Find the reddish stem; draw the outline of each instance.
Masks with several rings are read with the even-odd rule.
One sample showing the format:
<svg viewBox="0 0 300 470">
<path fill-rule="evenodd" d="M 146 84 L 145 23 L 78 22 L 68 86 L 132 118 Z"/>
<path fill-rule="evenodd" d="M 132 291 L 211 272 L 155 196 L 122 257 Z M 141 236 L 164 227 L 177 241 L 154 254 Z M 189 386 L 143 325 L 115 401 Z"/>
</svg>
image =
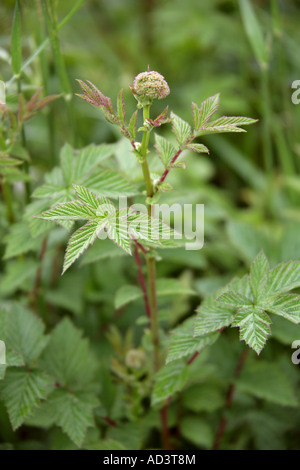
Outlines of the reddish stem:
<svg viewBox="0 0 300 470">
<path fill-rule="evenodd" d="M 215 440 L 213 447 L 213 450 L 218 450 L 221 444 L 222 439 L 224 434 L 226 430 L 227 422 L 227 418 L 223 415 L 220 420 Z M 248 355 L 249 351 L 245 349 L 242 353 L 240 357 L 236 367 L 234 371 L 233 378 L 237 378 L 240 375 L 245 363 L 246 359 Z M 225 405 L 225 410 L 229 410 L 232 404 L 235 390 L 235 386 L 232 382 L 227 389 Z"/>
<path fill-rule="evenodd" d="M 165 170 L 161 177 L 157 186 L 159 186 L 159 184 L 163 183 L 171 169 L 173 164 L 174 164 L 184 149 L 185 146 L 191 142 L 194 138 L 193 134 L 179 149 L 174 156 L 168 166 Z"/>
<path fill-rule="evenodd" d="M 171 397 L 169 397 L 166 401 L 165 405 L 163 407 L 160 411 L 160 415 L 162 427 L 162 434 L 163 446 L 164 450 L 172 450 L 172 446 L 170 442 L 170 436 L 168 422 L 168 406 L 171 399 Z"/>
</svg>

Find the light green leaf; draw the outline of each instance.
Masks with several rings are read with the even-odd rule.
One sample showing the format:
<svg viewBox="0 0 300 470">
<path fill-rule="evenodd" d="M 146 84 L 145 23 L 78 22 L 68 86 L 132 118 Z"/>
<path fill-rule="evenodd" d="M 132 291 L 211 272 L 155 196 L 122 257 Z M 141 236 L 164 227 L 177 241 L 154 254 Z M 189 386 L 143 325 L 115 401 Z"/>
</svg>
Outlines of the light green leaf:
<svg viewBox="0 0 300 470">
<path fill-rule="evenodd" d="M 80 150 L 78 156 L 73 159 L 73 178 L 71 182 L 84 185 L 84 180 L 97 165 L 105 160 L 111 156 L 116 148 L 116 144 L 106 144 L 96 145 L 92 144 Z"/>
<path fill-rule="evenodd" d="M 276 298 L 270 303 L 266 301 L 261 300 L 260 305 L 264 307 L 269 313 L 273 313 L 277 315 L 281 316 L 292 322 L 296 324 L 300 324 L 300 296 L 296 294 L 287 294 L 285 295 L 281 295 Z"/>
<path fill-rule="evenodd" d="M 281 294 L 300 286 L 300 261 L 291 261 L 287 263 L 282 263 L 278 265 L 269 271 L 268 278 L 264 290 L 264 298 L 271 297 L 277 294 Z"/>
<path fill-rule="evenodd" d="M 76 220 L 88 220 L 97 218 L 95 209 L 91 209 L 93 208 L 77 201 L 75 202 L 68 202 L 60 204 L 49 210 L 44 212 L 35 218 L 54 221 L 61 220 L 71 221 Z"/>
<path fill-rule="evenodd" d="M 179 144 L 179 145 L 183 145 L 191 136 L 192 132 L 190 125 L 188 123 L 172 112 L 171 111 L 172 129 L 173 133 L 174 133 Z"/>
<path fill-rule="evenodd" d="M 159 134 L 155 134 L 155 147 L 158 154 L 161 160 L 165 167 L 167 167 L 169 163 L 175 155 L 176 154 L 176 150 L 172 143 L 163 137 L 158 135 Z"/>
<path fill-rule="evenodd" d="M 269 264 L 267 259 L 262 249 L 260 252 L 251 264 L 250 271 L 249 281 L 253 295 L 254 300 L 257 302 L 260 297 L 263 296 L 263 292 L 267 274 L 269 270 Z"/>
<path fill-rule="evenodd" d="M 205 153 L 209 154 L 209 150 L 205 145 L 196 143 L 189 143 L 187 146 L 188 149 L 194 152 L 199 153 Z"/>
<path fill-rule="evenodd" d="M 118 95 L 117 102 L 117 114 L 118 118 L 122 125 L 124 125 L 125 119 L 125 109 L 123 97 L 123 89 L 121 89 Z"/>
<path fill-rule="evenodd" d="M 0 382 L 0 398 L 4 401 L 13 429 L 17 429 L 23 423 L 25 419 L 32 415 L 34 411 L 40 404 L 40 400 L 45 399 L 53 386 L 53 381 L 42 372 L 37 370 L 28 370 L 21 368 L 9 368 L 6 373 L 5 380 Z"/>
<path fill-rule="evenodd" d="M 192 107 L 193 117 L 194 128 L 196 131 L 209 120 L 212 115 L 217 111 L 219 104 L 219 99 L 220 95 L 219 93 L 215 95 L 211 97 L 210 97 L 201 103 L 200 108 L 194 103 L 192 103 Z"/>
<path fill-rule="evenodd" d="M 136 137 L 136 133 L 137 117 L 138 111 L 136 110 L 131 117 L 129 123 L 128 127 L 128 131 L 130 135 L 134 142 Z"/>
<path fill-rule="evenodd" d="M 270 334 L 270 327 L 271 321 L 268 315 L 261 309 L 255 306 L 244 308 L 245 309 L 240 309 L 231 326 L 239 327 L 240 331 L 240 339 L 245 341 L 257 354 L 260 354 Z"/>
<path fill-rule="evenodd" d="M 87 177 L 81 179 L 81 184 L 85 186 L 89 189 L 93 191 L 98 195 L 116 199 L 122 196 L 132 196 L 137 194 L 137 190 L 119 173 L 115 171 L 102 168 L 95 175 Z"/>
<path fill-rule="evenodd" d="M 100 198 L 100 200 L 94 193 L 83 186 L 75 185 L 73 185 L 74 188 L 78 197 L 81 201 L 89 206 L 93 209 L 97 210 L 101 204 L 106 204 L 110 201 L 104 198 Z"/>
<path fill-rule="evenodd" d="M 195 352 L 199 352 L 206 347 L 213 344 L 217 339 L 219 335 L 218 333 L 211 333 L 198 337 L 193 337 L 194 322 L 194 318 L 187 320 L 181 325 L 172 331 L 170 337 L 168 341 L 168 350 L 166 362 L 167 363 L 180 359 L 187 356 L 193 357 L 192 356 Z"/>
<path fill-rule="evenodd" d="M 230 290 L 226 292 L 217 297 L 217 301 L 218 301 L 232 308 L 243 308 L 252 305 L 252 301 L 246 297 L 237 292 L 235 292 Z"/>
<path fill-rule="evenodd" d="M 187 380 L 188 376 L 188 366 L 184 363 L 176 361 L 178 362 L 173 362 L 161 368 L 161 370 L 156 374 L 155 378 L 155 382 L 154 389 L 152 395 L 152 406 L 172 396 L 178 391 L 182 390 Z"/>
<path fill-rule="evenodd" d="M 194 332 L 194 336 L 201 336 L 213 332 L 230 325 L 234 318 L 234 309 L 226 307 L 217 302 L 213 297 L 209 297 L 201 304 L 196 311 L 198 314 L 195 321 Z"/>
</svg>

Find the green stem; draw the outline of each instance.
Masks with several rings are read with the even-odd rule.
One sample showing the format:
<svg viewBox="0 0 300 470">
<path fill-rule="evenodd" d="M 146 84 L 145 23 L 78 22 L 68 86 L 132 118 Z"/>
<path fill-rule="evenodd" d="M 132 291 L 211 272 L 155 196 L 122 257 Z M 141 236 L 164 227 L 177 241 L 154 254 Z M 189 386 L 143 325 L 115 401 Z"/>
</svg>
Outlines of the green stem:
<svg viewBox="0 0 300 470">
<path fill-rule="evenodd" d="M 153 363 L 154 372 L 158 371 L 160 367 L 160 351 L 159 328 L 156 287 L 156 271 L 155 258 L 150 256 L 147 259 L 148 290 L 151 315 L 151 325 L 152 341 L 154 350 Z M 143 160 L 141 164 L 147 193 L 147 197 L 152 197 L 153 193 L 153 186 L 147 160 L 147 156 L 150 134 L 150 132 L 145 130 L 143 134 L 140 151 L 141 156 Z M 150 116 L 150 105 L 143 106 L 143 121 L 145 122 Z M 151 204 L 147 204 L 149 218 L 151 216 Z"/>
<path fill-rule="evenodd" d="M 7 219 L 10 224 L 13 224 L 15 221 L 15 217 L 13 208 L 11 191 L 10 187 L 8 183 L 4 181 L 1 186 L 2 188 L 3 197 L 6 207 L 7 215 Z"/>
<path fill-rule="evenodd" d="M 24 122 L 22 122 L 21 125 L 21 142 L 24 149 L 27 149 L 27 144 L 25 130 L 24 126 Z M 31 189 L 30 184 L 27 180 L 25 183 L 26 201 L 27 205 L 30 201 Z M 18 94 L 21 95 L 22 93 L 21 74 L 18 78 L 17 84 L 18 88 Z M 27 161 L 24 162 L 24 167 L 26 175 L 29 175 L 29 165 Z"/>
<path fill-rule="evenodd" d="M 156 262 L 154 256 L 147 256 L 148 295 L 149 299 L 151 318 L 150 316 L 151 333 L 153 348 L 153 372 L 157 373 L 161 366 L 160 341 L 159 330 L 159 322 L 157 302 L 156 281 Z M 147 156 L 150 136 L 150 131 L 144 130 L 140 151 L 140 154 L 142 158 L 142 169 L 148 198 L 153 197 L 153 185 L 147 160 Z M 166 403 L 160 411 L 160 416 L 162 428 L 162 440 L 164 449 L 171 449 L 169 441 L 168 414 L 168 404 Z M 143 122 L 150 118 L 150 105 L 143 106 Z M 150 218 L 152 214 L 152 208 L 151 203 L 147 203 L 148 214 Z"/>
</svg>

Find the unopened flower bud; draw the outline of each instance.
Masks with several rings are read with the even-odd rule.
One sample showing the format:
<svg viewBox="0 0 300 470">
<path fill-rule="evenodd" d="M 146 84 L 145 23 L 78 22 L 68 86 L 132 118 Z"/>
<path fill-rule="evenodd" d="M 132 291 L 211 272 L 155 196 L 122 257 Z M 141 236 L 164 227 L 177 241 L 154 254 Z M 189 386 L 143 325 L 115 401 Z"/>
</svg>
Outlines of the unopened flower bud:
<svg viewBox="0 0 300 470">
<path fill-rule="evenodd" d="M 127 352 L 125 361 L 127 366 L 136 369 L 140 369 L 144 364 L 146 359 L 145 354 L 142 350 L 136 349 L 132 349 Z"/>
<path fill-rule="evenodd" d="M 162 75 L 155 71 L 149 71 L 138 74 L 135 78 L 133 84 L 132 90 L 135 96 L 139 102 L 142 106 L 146 105 L 151 104 L 154 99 L 162 99 L 169 95 L 170 91 L 168 84 Z"/>
</svg>

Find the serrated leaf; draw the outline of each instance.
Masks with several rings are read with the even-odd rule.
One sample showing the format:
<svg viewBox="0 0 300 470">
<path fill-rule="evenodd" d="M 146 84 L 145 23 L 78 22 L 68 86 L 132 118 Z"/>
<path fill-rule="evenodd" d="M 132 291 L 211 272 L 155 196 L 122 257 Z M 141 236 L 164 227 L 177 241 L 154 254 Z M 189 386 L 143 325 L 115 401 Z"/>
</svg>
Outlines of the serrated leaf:
<svg viewBox="0 0 300 470">
<path fill-rule="evenodd" d="M 167 167 L 169 163 L 172 159 L 176 153 L 176 151 L 172 143 L 163 137 L 156 134 L 155 135 L 155 147 L 158 154 L 161 160 L 165 167 Z"/>
<path fill-rule="evenodd" d="M 213 298 L 209 297 L 201 304 L 196 311 L 198 314 L 195 321 L 194 330 L 194 336 L 198 336 L 205 335 L 209 333 L 214 332 L 222 328 L 230 325 L 234 318 L 235 313 L 233 309 L 226 307 L 222 305 Z"/>
<path fill-rule="evenodd" d="M 62 389 L 56 389 L 50 396 L 48 400 L 47 407 L 55 421 L 76 445 L 80 447 L 85 437 L 88 427 L 94 427 L 93 415 L 92 411 L 98 404 L 93 397 L 82 393 L 75 393 Z"/>
<path fill-rule="evenodd" d="M 93 209 L 97 210 L 101 204 L 109 202 L 107 200 L 99 199 L 94 193 L 83 186 L 75 185 L 73 185 L 73 186 L 78 197 L 81 201 L 89 206 Z"/>
<path fill-rule="evenodd" d="M 161 369 L 155 376 L 155 383 L 151 399 L 152 405 L 154 405 L 163 401 L 172 396 L 177 392 L 183 389 L 188 377 L 188 367 L 185 363 L 179 362 L 173 362 L 161 368 Z"/>
<path fill-rule="evenodd" d="M 287 263 L 282 263 L 278 265 L 269 271 L 267 281 L 265 285 L 264 292 L 264 297 L 271 297 L 277 294 L 281 294 L 300 286 L 300 261 L 291 261 Z"/>
<path fill-rule="evenodd" d="M 4 340 L 7 347 L 11 349 L 25 360 L 26 364 L 29 364 L 37 359 L 45 348 L 49 338 L 44 335 L 45 326 L 40 319 L 28 310 L 19 304 L 15 303 L 9 312 L 4 311 L 0 312 L 0 338 Z"/>
<path fill-rule="evenodd" d="M 111 156 L 116 148 L 116 144 L 106 144 L 96 145 L 92 144 L 80 150 L 78 155 L 74 158 L 73 163 L 73 178 L 72 183 L 83 184 L 83 179 L 86 178 L 89 173 L 102 162 Z"/>
<path fill-rule="evenodd" d="M 276 298 L 270 303 L 262 301 L 260 303 L 261 306 L 264 306 L 265 310 L 269 312 L 283 317 L 292 322 L 296 324 L 300 324 L 300 296 L 296 294 L 288 294 L 284 295 L 281 295 Z"/>
<path fill-rule="evenodd" d="M 218 119 L 214 121 L 210 121 L 207 125 L 210 127 L 217 127 L 221 126 L 221 127 L 229 125 L 232 126 L 249 125 L 254 123 L 258 121 L 255 119 L 239 116 L 223 116 Z"/>
<path fill-rule="evenodd" d="M 245 308 L 252 305 L 252 301 L 246 297 L 237 292 L 229 290 L 230 291 L 225 292 L 216 298 L 218 299 L 216 300 L 232 308 Z"/>
<path fill-rule="evenodd" d="M 267 274 L 269 270 L 269 264 L 267 259 L 262 249 L 260 252 L 252 263 L 250 268 L 250 272 L 249 281 L 253 295 L 254 300 L 257 301 L 263 293 L 264 287 L 266 280 Z"/>
<path fill-rule="evenodd" d="M 171 335 L 168 341 L 168 350 L 166 362 L 167 363 L 180 359 L 187 356 L 192 356 L 195 352 L 199 352 L 206 347 L 213 344 L 217 339 L 219 335 L 218 333 L 212 333 L 198 337 L 193 337 L 194 319 L 189 319 L 171 332 Z"/>
<path fill-rule="evenodd" d="M 241 308 L 238 312 L 231 326 L 239 327 L 240 331 L 240 339 L 243 340 L 258 354 L 261 352 L 270 334 L 270 327 L 271 321 L 268 315 L 261 309 L 255 306 L 246 308 L 242 309 Z"/>
<path fill-rule="evenodd" d="M 89 349 L 89 344 L 87 340 L 82 338 L 82 332 L 75 327 L 68 318 L 64 318 L 55 328 L 51 334 L 49 342 L 40 359 L 40 362 L 44 370 L 50 375 L 54 377 L 59 384 L 74 391 L 77 390 L 87 389 L 89 382 L 92 380 L 95 368 L 95 363 L 94 358 Z"/>
<path fill-rule="evenodd" d="M 205 153 L 209 154 L 209 150 L 205 145 L 201 144 L 193 143 L 189 143 L 187 146 L 188 149 L 194 152 L 199 153 Z"/>
<path fill-rule="evenodd" d="M 136 132 L 137 118 L 138 111 L 136 110 L 132 115 L 129 122 L 128 129 L 129 134 L 133 141 L 135 141 L 136 136 Z"/>
<path fill-rule="evenodd" d="M 41 400 L 45 399 L 52 388 L 53 384 L 52 380 L 39 370 L 27 370 L 23 368 L 9 368 L 6 373 L 5 380 L 0 382 L 0 396 L 4 402 L 7 409 L 12 426 L 15 431 L 18 427 L 23 423 L 25 419 L 29 417 L 40 404 Z"/>
<path fill-rule="evenodd" d="M 172 112 L 171 111 L 172 126 L 172 130 L 175 135 L 177 140 L 179 144 L 180 145 L 184 144 L 191 136 L 192 135 L 192 131 L 190 126 L 188 123 Z"/>
<path fill-rule="evenodd" d="M 82 203 L 75 201 L 77 202 L 68 202 L 59 204 L 53 208 L 49 210 L 44 212 L 40 215 L 35 217 L 46 220 L 51 220 L 55 221 L 60 220 L 72 221 L 77 220 L 88 220 L 97 218 L 95 210 L 89 207 Z"/>
<path fill-rule="evenodd" d="M 118 198 L 121 196 L 132 196 L 138 193 L 137 191 L 130 182 L 119 173 L 115 171 L 102 168 L 98 172 L 98 173 L 90 177 L 82 178 L 81 184 L 85 186 L 99 195 L 111 198 Z"/>
<path fill-rule="evenodd" d="M 217 126 L 209 125 L 212 123 L 208 123 L 205 127 L 202 128 L 198 131 L 195 134 L 196 137 L 210 134 L 227 133 L 238 133 L 245 132 L 247 131 L 242 128 L 240 128 L 233 125 L 229 125 Z"/>
<path fill-rule="evenodd" d="M 96 221 L 90 221 L 75 232 L 69 240 L 65 255 L 64 262 L 63 270 L 62 274 L 64 274 L 66 271 L 79 257 L 96 239 L 99 232 L 103 226 L 103 223 Z"/>
<path fill-rule="evenodd" d="M 121 89 L 118 95 L 117 100 L 117 115 L 119 120 L 122 125 L 124 125 L 125 119 L 125 107 L 123 97 L 123 89 Z"/>
<path fill-rule="evenodd" d="M 208 121 L 213 114 L 217 111 L 219 104 L 219 99 L 220 95 L 219 93 L 215 95 L 208 98 L 200 104 L 200 109 L 194 102 L 192 107 L 193 115 L 194 127 L 196 131 L 204 124 Z"/>
</svg>

